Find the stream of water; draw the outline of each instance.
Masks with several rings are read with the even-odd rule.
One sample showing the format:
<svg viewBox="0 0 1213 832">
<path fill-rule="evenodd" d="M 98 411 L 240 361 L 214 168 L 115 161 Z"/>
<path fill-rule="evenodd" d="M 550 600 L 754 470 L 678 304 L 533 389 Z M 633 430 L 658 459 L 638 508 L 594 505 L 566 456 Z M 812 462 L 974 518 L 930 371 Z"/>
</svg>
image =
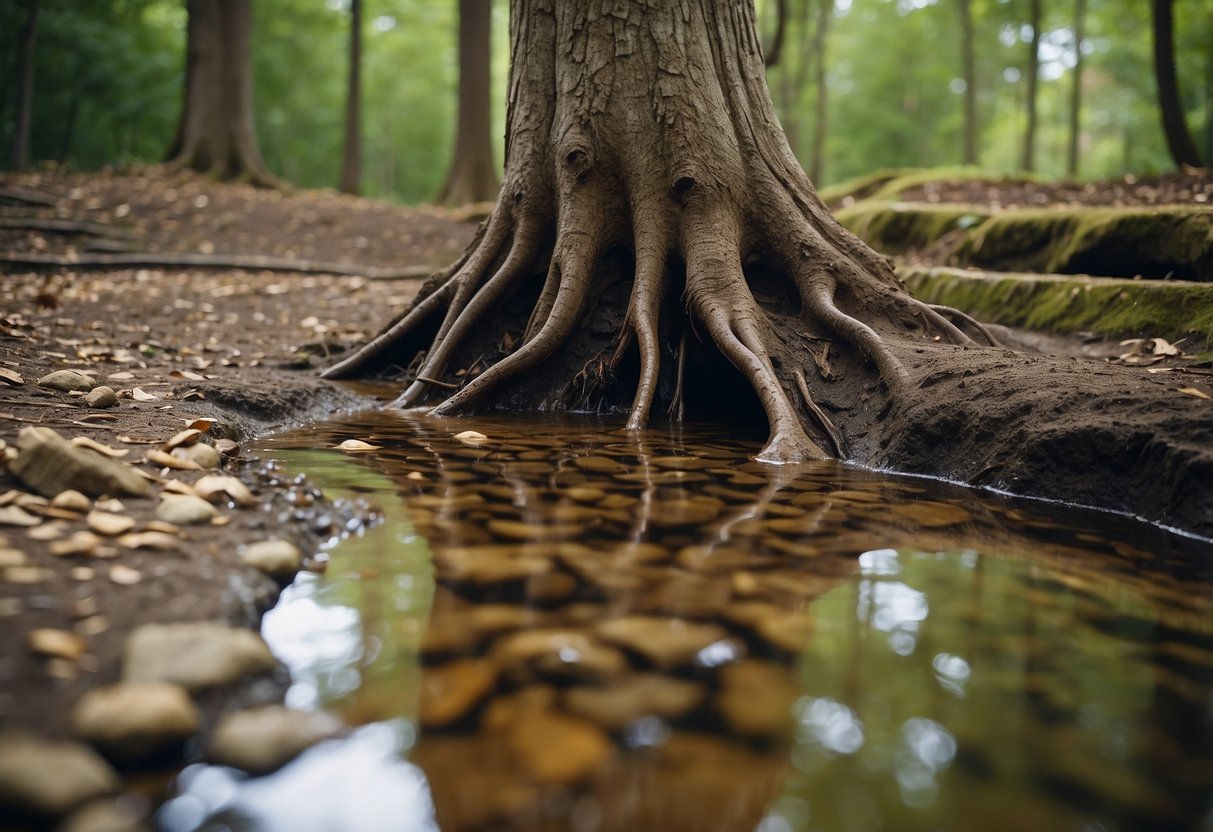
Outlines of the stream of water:
<svg viewBox="0 0 1213 832">
<path fill-rule="evenodd" d="M 761 830 L 1213 830 L 1213 546 L 1117 516 L 1000 497 L 928 480 L 890 476 L 835 463 L 777 467 L 749 462 L 763 437 L 723 425 L 629 433 L 613 422 L 567 418 L 430 419 L 377 412 L 356 414 L 276 437 L 257 450 L 337 496 L 366 498 L 383 509 L 383 522 L 332 547 L 326 575 L 301 575 L 266 619 L 262 631 L 293 673 L 288 705 L 328 708 L 352 726 L 348 737 L 319 745 L 273 776 L 251 779 L 229 769 L 192 765 L 157 818 L 164 829 L 367 830 Z M 374 447 L 355 453 L 333 449 L 351 438 Z"/>
</svg>

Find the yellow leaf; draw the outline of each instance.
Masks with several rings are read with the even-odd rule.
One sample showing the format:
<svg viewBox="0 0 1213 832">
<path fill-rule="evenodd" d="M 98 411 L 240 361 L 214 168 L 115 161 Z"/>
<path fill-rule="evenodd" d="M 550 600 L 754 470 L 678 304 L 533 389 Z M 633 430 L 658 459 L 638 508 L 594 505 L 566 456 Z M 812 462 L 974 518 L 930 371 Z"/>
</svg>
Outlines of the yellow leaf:
<svg viewBox="0 0 1213 832">
<path fill-rule="evenodd" d="M 1176 390 L 1181 394 L 1195 398 L 1207 400 L 1213 398 L 1209 395 L 1198 389 L 1193 387 L 1187 387 Z"/>
</svg>

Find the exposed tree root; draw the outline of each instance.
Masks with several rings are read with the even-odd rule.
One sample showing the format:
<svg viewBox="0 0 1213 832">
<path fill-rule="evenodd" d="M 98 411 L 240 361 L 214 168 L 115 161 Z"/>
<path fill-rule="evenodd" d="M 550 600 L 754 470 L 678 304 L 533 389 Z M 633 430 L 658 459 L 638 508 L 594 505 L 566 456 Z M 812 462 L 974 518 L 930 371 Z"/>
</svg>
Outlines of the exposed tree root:
<svg viewBox="0 0 1213 832">
<path fill-rule="evenodd" d="M 724 361 L 736 369 L 766 415 L 771 435 L 757 459 L 779 463 L 846 454 L 845 436 L 811 395 L 807 372 L 833 388 L 840 409 L 860 405 L 879 384 L 894 396 L 908 392 L 911 382 L 892 341 L 917 338 L 966 346 L 976 343 L 966 330 L 992 342 L 989 332 L 960 312 L 921 303 L 907 294 L 887 261 L 833 221 L 782 138 L 769 101 L 749 4 L 651 4 L 591 13 L 592 4 L 528 2 L 514 4 L 509 156 L 500 200 L 461 262 L 430 281 L 413 307 L 358 352 L 325 372 L 330 379 L 407 365 L 409 384 L 394 404 L 401 408 L 430 407 L 439 415 L 493 407 L 591 409 L 626 412 L 628 428 L 640 428 L 658 404 L 680 419 L 691 400 L 736 398 L 735 383 L 719 376 Z M 674 27 L 659 40 L 646 36 L 649 26 Z M 827 339 L 833 362 L 812 348 Z"/>
</svg>

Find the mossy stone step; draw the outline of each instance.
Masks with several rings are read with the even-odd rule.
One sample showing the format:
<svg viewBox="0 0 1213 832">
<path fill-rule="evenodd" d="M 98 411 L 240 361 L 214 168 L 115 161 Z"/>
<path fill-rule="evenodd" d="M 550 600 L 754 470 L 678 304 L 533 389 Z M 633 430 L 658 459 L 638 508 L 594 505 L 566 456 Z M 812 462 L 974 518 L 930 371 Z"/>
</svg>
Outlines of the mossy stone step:
<svg viewBox="0 0 1213 832">
<path fill-rule="evenodd" d="M 1173 342 L 1184 338 L 1186 351 L 1206 350 L 1213 346 L 1213 283 L 1106 278 L 1081 275 L 1049 275 L 983 272 L 944 267 L 902 267 L 898 272 L 913 294 L 924 301 L 962 309 L 980 320 L 1023 329 L 1059 333 L 1092 332 L 1115 337 L 1161 337 Z"/>
<path fill-rule="evenodd" d="M 1172 278 L 1213 282 L 1213 209 L 1201 206 L 1166 206 L 1150 208 L 1070 207 L 999 210 L 967 205 L 886 202 L 865 200 L 835 213 L 840 222 L 879 250 L 896 255 L 915 250 L 940 263 L 1002 271 L 1072 274 L 1092 273 L 1120 277 Z"/>
</svg>

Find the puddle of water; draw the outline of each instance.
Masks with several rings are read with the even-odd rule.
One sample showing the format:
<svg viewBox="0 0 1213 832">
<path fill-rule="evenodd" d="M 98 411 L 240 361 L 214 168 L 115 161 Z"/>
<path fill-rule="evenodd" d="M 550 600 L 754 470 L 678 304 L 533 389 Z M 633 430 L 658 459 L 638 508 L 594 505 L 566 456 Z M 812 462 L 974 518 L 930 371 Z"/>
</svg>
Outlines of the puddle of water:
<svg viewBox="0 0 1213 832">
<path fill-rule="evenodd" d="M 374 412 L 359 414 L 276 438 L 260 451 L 311 477 L 330 494 L 364 494 L 384 508 L 385 522 L 335 547 L 326 576 L 300 578 L 265 622 L 264 633 L 293 671 L 290 704 L 331 708 L 357 728 L 348 739 L 323 744 L 272 777 L 251 780 L 229 770 L 193 766 L 159 818 L 167 829 L 519 829 L 622 830 L 1213 829 L 1213 552 L 1208 545 L 1121 518 L 993 497 L 930 481 L 888 477 L 832 463 L 776 468 L 747 461 L 763 439 L 722 427 L 629 433 L 610 422 L 520 419 L 435 420 Z M 359 454 L 323 451 L 349 438 L 379 447 Z M 485 434 L 485 442 L 455 440 L 466 429 Z"/>
</svg>

